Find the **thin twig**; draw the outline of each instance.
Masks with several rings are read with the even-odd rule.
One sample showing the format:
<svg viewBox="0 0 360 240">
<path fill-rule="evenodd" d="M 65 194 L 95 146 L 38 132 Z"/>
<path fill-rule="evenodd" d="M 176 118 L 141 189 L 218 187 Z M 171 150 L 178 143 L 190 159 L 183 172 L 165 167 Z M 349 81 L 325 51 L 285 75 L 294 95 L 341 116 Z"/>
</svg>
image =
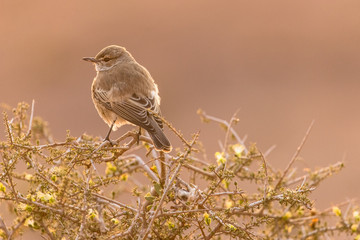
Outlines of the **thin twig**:
<svg viewBox="0 0 360 240">
<path fill-rule="evenodd" d="M 170 216 L 182 214 L 192 213 L 205 212 L 209 210 L 205 208 L 201 208 L 203 209 L 194 209 L 178 211 L 170 212 L 165 212 L 160 214 L 155 217 L 158 218 L 166 216 Z M 210 210 L 217 211 L 225 211 L 228 209 L 222 208 L 213 208 Z"/>
<path fill-rule="evenodd" d="M 267 149 L 263 155 L 265 157 L 267 157 L 276 147 L 276 145 L 272 145 L 268 150 Z"/>
<path fill-rule="evenodd" d="M 41 208 L 46 209 L 54 213 L 59 214 L 59 215 L 68 219 L 72 221 L 73 222 L 77 222 L 77 219 L 73 217 L 68 215 L 62 210 L 56 209 L 58 208 L 48 206 L 44 204 L 35 201 L 31 201 L 25 198 L 18 194 L 18 198 L 20 202 L 25 203 L 29 205 L 34 205 Z"/>
<path fill-rule="evenodd" d="M 12 191 L 15 197 L 17 203 L 19 202 L 17 193 L 15 189 L 15 188 L 11 174 L 11 166 L 10 168 L 6 160 L 7 159 L 2 158 L 2 159 L 4 166 L 5 171 L 4 173 L 8 178 L 10 185 Z M 15 161 L 17 160 L 14 160 L 13 164 L 10 165 L 16 164 L 15 163 Z"/>
<path fill-rule="evenodd" d="M 148 175 L 155 181 L 158 183 L 159 183 L 159 179 L 154 173 L 146 164 L 142 159 L 142 158 L 134 154 L 132 154 L 122 157 L 117 158 L 120 160 L 122 160 L 132 158 L 134 158 L 139 165 L 139 166 L 143 168 Z"/>
<path fill-rule="evenodd" d="M 0 215 L 0 229 L 2 229 L 5 234 L 7 238 L 9 237 L 10 233 L 4 221 Z"/>
<path fill-rule="evenodd" d="M 164 152 L 160 151 L 162 152 L 159 152 L 159 158 L 161 170 L 160 168 L 160 184 L 164 186 L 166 179 L 166 171 L 165 156 Z"/>
<path fill-rule="evenodd" d="M 231 208 L 231 212 L 238 214 L 243 212 L 249 208 L 253 208 L 258 206 L 264 203 L 264 199 L 263 199 L 256 201 L 249 204 L 245 207 L 235 207 Z M 267 199 L 268 201 L 273 200 L 283 200 L 284 198 L 284 194 L 281 194 L 277 195 Z M 311 189 L 304 190 L 300 189 L 296 190 L 296 194 L 297 193 L 311 192 L 315 190 L 315 188 L 309 188 Z M 309 209 L 311 209 L 311 207 L 304 205 Z"/>
<path fill-rule="evenodd" d="M 22 220 L 18 222 L 15 226 L 13 226 L 11 231 L 8 237 L 9 240 L 13 238 L 12 237 L 21 226 L 23 226 L 23 224 L 24 224 L 26 220 L 30 215 L 29 214 L 27 215 L 26 216 L 22 218 Z"/>
<path fill-rule="evenodd" d="M 303 138 L 301 143 L 294 154 L 291 160 L 288 164 L 281 177 L 277 183 L 274 189 L 275 192 L 278 189 L 282 182 L 284 178 L 287 174 L 290 168 L 293 164 L 297 158 L 308 137 L 311 131 L 312 127 L 314 123 L 314 120 L 313 120 L 310 125 L 307 131 L 306 132 L 305 136 Z"/>
<path fill-rule="evenodd" d="M 319 228 L 306 234 L 306 235 L 301 238 L 302 240 L 309 239 L 309 237 L 310 237 L 322 232 L 332 232 L 340 230 L 344 227 L 340 226 L 334 226 L 332 227 L 325 227 Z"/>
<path fill-rule="evenodd" d="M 206 240 L 206 236 L 202 226 L 201 225 L 200 221 L 198 220 L 197 219 L 198 226 L 200 230 L 204 240 L 205 238 Z"/>
<path fill-rule="evenodd" d="M 174 181 L 176 178 L 176 176 L 180 170 L 183 163 L 181 159 L 176 168 L 176 169 L 172 175 L 168 184 L 165 189 L 154 213 L 146 230 L 142 237 L 140 234 L 139 238 L 144 240 L 148 237 L 147 236 L 149 233 L 154 221 L 159 211 L 162 207 L 162 205 L 168 192 L 172 186 Z M 194 137 L 192 142 L 189 144 L 189 148 L 190 148 L 186 153 L 183 158 L 186 159 L 187 155 L 190 154 L 192 146 L 194 145 L 199 135 L 199 131 Z"/>
<path fill-rule="evenodd" d="M 12 132 L 9 121 L 8 122 L 8 117 L 6 112 L 3 112 L 4 117 L 4 121 L 6 128 L 7 132 L 10 142 L 11 145 L 13 145 L 14 141 L 13 142 Z"/>
<path fill-rule="evenodd" d="M 29 122 L 28 130 L 26 135 L 26 139 L 31 133 L 32 125 L 33 121 L 34 111 L 35 100 L 33 98 L 32 103 L 31 112 Z"/>
<path fill-rule="evenodd" d="M 190 147 L 191 144 L 187 142 L 180 132 L 175 129 L 170 122 L 168 122 L 165 118 L 161 116 L 157 113 L 154 111 L 150 109 L 147 109 L 148 111 L 156 117 L 160 119 L 161 119 L 161 121 L 167 125 L 169 129 L 173 131 L 175 134 L 175 135 L 179 137 L 184 144 L 188 147 Z"/>
<path fill-rule="evenodd" d="M 154 213 L 148 226 L 148 227 L 143 235 L 143 237 L 142 238 L 140 234 L 139 240 L 140 239 L 146 240 L 144 239 L 146 239 L 149 232 L 156 217 L 158 213 L 161 208 L 166 196 L 168 192 L 172 186 L 173 183 L 175 179 L 175 177 L 178 173 L 182 165 L 182 163 L 180 162 L 177 167 L 171 178 L 170 182 L 169 183 L 164 191 L 164 192 Z"/>
<path fill-rule="evenodd" d="M 234 129 L 233 129 L 227 121 L 211 116 L 206 114 L 203 110 L 199 109 L 197 113 L 202 117 L 204 121 L 209 120 L 211 120 L 217 122 L 221 124 L 223 124 L 228 127 L 233 135 L 237 141 L 238 142 L 245 147 L 244 152 L 245 152 L 246 155 L 248 152 L 247 148 L 245 146 L 245 143 L 243 139 L 241 139 Z"/>
<path fill-rule="evenodd" d="M 49 226 L 44 225 L 46 224 L 44 223 L 42 218 L 40 218 L 40 224 L 44 230 L 47 235 L 51 240 L 55 240 L 55 238 L 51 232 L 50 231 L 48 227 Z"/>
<path fill-rule="evenodd" d="M 190 169 L 196 172 L 206 176 L 213 179 L 214 178 L 216 178 L 216 175 L 212 172 L 208 172 L 201 169 L 192 165 L 188 164 L 186 164 L 182 165 L 186 168 Z"/>
<path fill-rule="evenodd" d="M 232 128 L 232 126 L 233 124 L 238 122 L 238 118 L 236 118 L 236 116 L 240 110 L 241 109 L 237 109 L 233 115 L 230 120 L 229 126 L 227 126 L 227 130 L 225 136 L 223 148 L 223 152 L 227 151 L 226 150 L 229 137 L 229 134 Z"/>
<path fill-rule="evenodd" d="M 75 240 L 83 239 L 84 237 L 84 230 L 86 223 L 86 216 L 88 209 L 87 197 L 89 190 L 90 173 L 90 169 L 87 169 L 85 172 L 86 176 L 87 174 L 86 183 L 86 187 L 84 188 L 83 201 L 83 206 L 82 211 L 83 211 L 81 224 L 77 235 Z"/>
<path fill-rule="evenodd" d="M 266 199 L 267 193 L 268 183 L 268 179 L 267 164 L 264 157 L 262 153 L 260 151 L 261 157 L 261 158 L 263 161 L 263 165 L 265 174 L 264 189 L 264 195 L 263 197 L 265 201 Z"/>
<path fill-rule="evenodd" d="M 108 202 L 130 210 L 134 212 L 137 212 L 137 209 L 134 208 L 126 205 L 115 200 L 111 199 L 99 194 L 95 193 L 91 193 L 91 194 Z"/>
</svg>

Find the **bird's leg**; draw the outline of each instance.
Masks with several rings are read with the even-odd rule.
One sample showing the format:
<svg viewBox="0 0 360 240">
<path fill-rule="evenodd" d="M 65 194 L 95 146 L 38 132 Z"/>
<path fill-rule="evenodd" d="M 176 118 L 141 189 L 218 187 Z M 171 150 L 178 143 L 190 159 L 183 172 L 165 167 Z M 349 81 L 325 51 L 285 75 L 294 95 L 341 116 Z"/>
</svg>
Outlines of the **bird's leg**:
<svg viewBox="0 0 360 240">
<path fill-rule="evenodd" d="M 137 133 L 137 140 L 136 138 L 137 145 L 139 145 L 141 133 L 142 128 L 139 126 L 139 129 Z"/>
<path fill-rule="evenodd" d="M 109 141 L 111 145 L 115 145 L 114 144 L 110 139 L 109 137 L 111 132 L 112 132 L 112 129 L 116 121 L 116 117 L 115 119 L 110 127 L 110 128 L 104 140 L 105 141 Z"/>
</svg>

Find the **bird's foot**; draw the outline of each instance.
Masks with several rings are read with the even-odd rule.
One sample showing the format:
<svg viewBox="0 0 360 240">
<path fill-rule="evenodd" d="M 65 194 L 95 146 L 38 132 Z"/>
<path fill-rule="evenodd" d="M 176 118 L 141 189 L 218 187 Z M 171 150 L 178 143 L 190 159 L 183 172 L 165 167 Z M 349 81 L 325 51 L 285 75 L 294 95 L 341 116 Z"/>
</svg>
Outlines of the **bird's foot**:
<svg viewBox="0 0 360 240">
<path fill-rule="evenodd" d="M 116 141 L 114 141 L 110 140 L 109 136 L 107 136 L 103 141 L 103 142 L 107 142 L 112 146 L 116 145 L 117 144 Z"/>
<path fill-rule="evenodd" d="M 138 146 L 140 142 L 141 131 L 141 128 L 140 126 L 138 132 L 136 132 L 136 142 Z"/>
<path fill-rule="evenodd" d="M 114 125 L 116 121 L 116 118 L 115 118 L 111 125 L 109 130 L 104 140 L 103 141 L 103 142 L 107 142 L 106 141 L 110 143 L 112 147 L 113 146 L 117 144 L 109 139 L 111 138 L 109 138 L 112 131 Z"/>
</svg>

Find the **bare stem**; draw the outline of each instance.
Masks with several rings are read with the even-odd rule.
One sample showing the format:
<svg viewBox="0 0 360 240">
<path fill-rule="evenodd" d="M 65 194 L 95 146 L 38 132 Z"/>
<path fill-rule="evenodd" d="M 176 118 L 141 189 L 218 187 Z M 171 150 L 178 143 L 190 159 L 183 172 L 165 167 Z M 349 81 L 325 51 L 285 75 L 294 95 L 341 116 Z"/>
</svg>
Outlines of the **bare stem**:
<svg viewBox="0 0 360 240">
<path fill-rule="evenodd" d="M 274 190 L 275 191 L 279 188 L 284 178 L 287 174 L 289 170 L 297 158 L 308 137 L 311 131 L 312 127 L 314 123 L 314 120 L 313 120 L 310 125 L 303 139 L 293 156 L 291 160 L 288 164 L 281 177 L 275 187 Z"/>
<path fill-rule="evenodd" d="M 26 138 L 27 137 L 31 134 L 32 125 L 33 121 L 34 111 L 35 100 L 33 98 L 32 103 L 31 112 L 29 122 L 28 130 L 26 134 Z"/>
</svg>

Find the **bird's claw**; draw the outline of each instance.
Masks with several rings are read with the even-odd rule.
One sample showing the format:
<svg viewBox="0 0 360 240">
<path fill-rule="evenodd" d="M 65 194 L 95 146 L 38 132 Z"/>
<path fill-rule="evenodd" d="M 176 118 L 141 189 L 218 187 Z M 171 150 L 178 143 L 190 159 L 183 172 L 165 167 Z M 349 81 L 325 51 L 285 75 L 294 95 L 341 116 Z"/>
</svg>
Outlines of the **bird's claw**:
<svg viewBox="0 0 360 240">
<path fill-rule="evenodd" d="M 109 139 L 111 138 L 107 137 L 103 140 L 103 142 L 107 142 L 112 146 L 116 145 L 116 142 Z"/>
<path fill-rule="evenodd" d="M 141 127 L 139 127 L 139 129 L 136 133 L 136 142 L 138 146 L 140 142 L 141 131 Z"/>
</svg>

